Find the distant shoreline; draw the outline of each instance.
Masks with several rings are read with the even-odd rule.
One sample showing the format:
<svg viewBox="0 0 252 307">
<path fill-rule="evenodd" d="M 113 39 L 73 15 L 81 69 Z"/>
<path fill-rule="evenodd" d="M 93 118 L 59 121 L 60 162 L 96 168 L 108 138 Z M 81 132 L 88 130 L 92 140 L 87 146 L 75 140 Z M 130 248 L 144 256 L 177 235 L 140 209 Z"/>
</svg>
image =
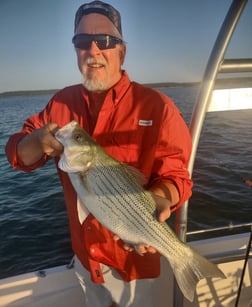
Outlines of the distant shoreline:
<svg viewBox="0 0 252 307">
<path fill-rule="evenodd" d="M 48 95 L 56 93 L 59 90 L 57 89 L 52 89 L 50 90 L 30 90 L 16 91 L 12 91 L 0 93 L 0 98 L 3 97 L 23 96 L 31 96 Z"/>
<path fill-rule="evenodd" d="M 50 89 L 48 90 L 30 90 L 16 91 L 12 91 L 0 93 L 0 98 L 4 97 L 23 96 L 32 96 L 47 95 L 52 95 L 58 91 L 60 89 Z M 250 87 L 252 86 L 252 78 L 250 77 L 246 77 L 244 78 L 234 78 L 218 79 L 216 83 L 217 87 L 234 87 L 243 84 L 243 87 L 247 85 Z M 145 83 L 142 85 L 147 86 L 153 88 L 166 88 L 183 87 L 187 87 L 196 86 L 200 85 L 200 82 L 158 82 L 156 83 Z"/>
<path fill-rule="evenodd" d="M 15 91 L 11 91 L 0 93 L 0 97 L 4 97 L 21 96 L 31 96 L 48 95 L 56 93 L 59 89 L 51 89 L 47 90 L 29 90 Z M 143 85 L 154 88 L 161 88 L 178 87 L 189 86 L 193 86 L 198 84 L 198 82 L 190 82 L 192 83 L 186 82 L 161 82 L 157 83 L 149 83 L 143 84 Z"/>
</svg>

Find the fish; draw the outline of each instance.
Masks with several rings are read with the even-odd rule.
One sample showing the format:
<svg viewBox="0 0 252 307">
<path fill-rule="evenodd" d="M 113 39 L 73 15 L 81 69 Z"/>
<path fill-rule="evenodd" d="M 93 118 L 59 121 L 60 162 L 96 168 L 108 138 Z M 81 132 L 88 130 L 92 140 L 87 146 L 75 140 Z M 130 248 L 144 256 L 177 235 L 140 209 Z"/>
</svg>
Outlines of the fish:
<svg viewBox="0 0 252 307">
<path fill-rule="evenodd" d="M 64 150 L 58 163 L 59 168 L 63 171 L 67 173 L 76 192 L 81 201 L 86 207 L 101 224 L 124 241 L 133 246 L 142 244 L 154 247 L 158 252 L 168 260 L 172 269 L 178 285 L 185 298 L 192 302 L 197 284 L 201 279 L 214 277 L 225 278 L 225 276 L 218 266 L 207 259 L 191 247 L 179 239 L 166 222 L 159 222 L 156 217 L 156 206 L 152 193 L 145 189 L 142 183 L 142 176 L 132 167 L 113 158 L 93 139 L 86 132 L 76 121 L 71 121 L 56 132 L 55 137 L 63 145 Z"/>
</svg>

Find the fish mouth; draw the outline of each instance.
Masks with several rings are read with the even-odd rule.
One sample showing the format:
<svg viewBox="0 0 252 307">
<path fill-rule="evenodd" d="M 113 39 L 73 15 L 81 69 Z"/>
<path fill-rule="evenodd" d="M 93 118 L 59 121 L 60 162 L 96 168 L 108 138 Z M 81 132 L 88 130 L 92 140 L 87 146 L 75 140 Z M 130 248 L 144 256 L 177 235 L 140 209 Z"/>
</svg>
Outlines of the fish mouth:
<svg viewBox="0 0 252 307">
<path fill-rule="evenodd" d="M 85 151 L 81 151 L 77 153 L 71 155 L 71 157 L 66 158 L 66 154 L 65 156 L 64 152 L 58 164 L 59 168 L 65 172 L 72 173 L 80 172 L 84 172 L 88 170 L 89 169 L 91 165 L 91 161 L 87 161 L 86 165 L 80 162 L 80 163 L 73 162 L 76 160 L 76 159 L 80 161 L 81 161 L 81 156 L 85 155 Z"/>
<path fill-rule="evenodd" d="M 65 143 L 65 139 L 68 137 L 71 137 L 71 134 L 74 129 L 78 124 L 75 120 L 73 120 L 65 126 L 57 130 L 54 136 L 64 147 Z"/>
</svg>

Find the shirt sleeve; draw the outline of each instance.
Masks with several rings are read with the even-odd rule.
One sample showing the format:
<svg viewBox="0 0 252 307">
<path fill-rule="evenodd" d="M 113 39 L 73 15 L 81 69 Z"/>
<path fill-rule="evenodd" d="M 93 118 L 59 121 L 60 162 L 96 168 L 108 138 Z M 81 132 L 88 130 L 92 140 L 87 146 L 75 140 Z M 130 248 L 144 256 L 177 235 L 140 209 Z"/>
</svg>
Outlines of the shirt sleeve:
<svg viewBox="0 0 252 307">
<path fill-rule="evenodd" d="M 172 182 L 177 188 L 179 193 L 180 199 L 178 204 L 172 208 L 174 210 L 184 203 L 191 195 L 192 183 L 187 168 L 191 152 L 191 148 L 192 146 L 190 134 L 187 126 L 179 110 L 173 104 L 169 104 L 165 110 L 160 130 L 158 143 L 156 149 L 155 158 L 152 171 L 151 185 L 157 182 L 168 181 Z"/>
<path fill-rule="evenodd" d="M 34 164 L 29 166 L 25 166 L 21 160 L 19 158 L 17 152 L 17 146 L 20 140 L 28 134 L 32 132 L 34 130 L 40 128 L 46 124 L 47 122 L 46 118 L 47 118 L 46 114 L 47 112 L 45 108 L 41 113 L 38 113 L 30 117 L 29 119 L 25 120 L 23 127 L 19 132 L 17 132 L 10 136 L 5 149 L 7 158 L 9 162 L 13 168 L 27 172 L 31 172 L 37 168 L 42 166 L 46 163 L 49 158 L 45 155 L 38 161 Z"/>
</svg>

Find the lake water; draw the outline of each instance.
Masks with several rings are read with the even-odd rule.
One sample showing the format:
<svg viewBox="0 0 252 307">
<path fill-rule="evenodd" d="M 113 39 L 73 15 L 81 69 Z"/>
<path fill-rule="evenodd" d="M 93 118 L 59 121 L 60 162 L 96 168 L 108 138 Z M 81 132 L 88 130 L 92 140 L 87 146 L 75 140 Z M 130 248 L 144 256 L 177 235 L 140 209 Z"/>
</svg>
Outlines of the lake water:
<svg viewBox="0 0 252 307">
<path fill-rule="evenodd" d="M 24 120 L 32 114 L 41 110 L 50 98 L 50 94 L 43 96 L 23 96 L 0 98 L 0 170 L 1 174 L 0 195 L 0 278 L 63 264 L 68 263 L 72 257 L 72 253 L 68 229 L 68 219 L 66 214 L 62 190 L 52 161 L 42 168 L 28 174 L 14 170 L 9 165 L 5 156 L 4 148 L 9 135 L 20 129 Z M 241 111 L 235 111 L 212 113 L 207 114 L 195 163 L 193 195 L 189 204 L 188 230 L 204 229 L 235 224 L 252 222 L 252 190 L 243 184 L 243 178 L 252 178 L 252 110 L 245 110 Z M 160 90 L 171 97 L 183 113 L 188 125 L 197 93 L 197 87 L 185 87 L 183 88 L 168 88 Z"/>
</svg>

